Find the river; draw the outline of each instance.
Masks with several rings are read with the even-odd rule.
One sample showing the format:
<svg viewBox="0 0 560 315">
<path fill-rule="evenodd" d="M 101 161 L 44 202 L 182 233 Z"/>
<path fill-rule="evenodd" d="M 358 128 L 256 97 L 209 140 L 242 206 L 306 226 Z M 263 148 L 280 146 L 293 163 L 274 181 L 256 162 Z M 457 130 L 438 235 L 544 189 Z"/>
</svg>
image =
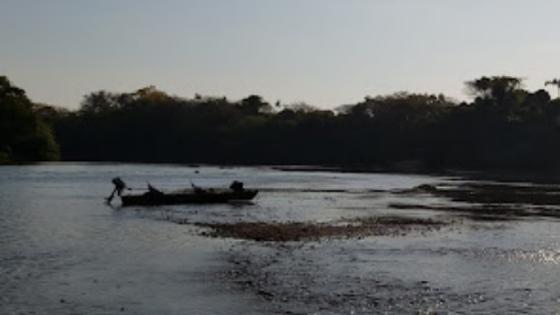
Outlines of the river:
<svg viewBox="0 0 560 315">
<path fill-rule="evenodd" d="M 56 163 L 0 167 L 0 314 L 351 314 L 392 313 L 558 313 L 560 309 L 560 222 L 557 218 L 535 215 L 496 220 L 479 220 L 451 211 L 431 210 L 427 207 L 394 208 L 393 203 L 436 206 L 440 208 L 461 206 L 465 203 L 427 194 L 406 195 L 394 193 L 424 184 L 451 185 L 468 181 L 464 178 L 393 174 L 360 174 L 323 171 L 284 171 L 268 167 L 227 167 L 127 164 Z M 430 218 L 446 221 L 446 226 L 440 230 L 376 236 L 325 239 L 320 241 L 265 242 L 208 236 L 198 223 L 273 222 L 302 222 L 325 223 L 351 218 L 389 216 Z M 226 187 L 232 180 L 241 180 L 248 187 L 262 190 L 251 204 L 193 205 L 121 208 L 115 200 L 113 206 L 106 205 L 103 200 L 112 190 L 110 179 L 120 175 L 131 187 L 144 188 L 147 182 L 164 190 L 189 186 L 191 182 L 203 187 Z"/>
</svg>

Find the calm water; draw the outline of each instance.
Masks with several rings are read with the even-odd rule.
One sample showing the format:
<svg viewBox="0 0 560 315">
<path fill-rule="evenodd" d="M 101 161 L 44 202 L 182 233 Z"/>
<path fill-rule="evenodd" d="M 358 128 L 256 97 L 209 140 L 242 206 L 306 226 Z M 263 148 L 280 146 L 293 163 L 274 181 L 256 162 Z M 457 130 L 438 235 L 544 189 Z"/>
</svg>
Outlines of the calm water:
<svg viewBox="0 0 560 315">
<path fill-rule="evenodd" d="M 560 309 L 560 226 L 557 220 L 535 217 L 512 221 L 477 222 L 444 213 L 421 210 L 391 210 L 388 205 L 393 202 L 446 205 L 453 202 L 424 195 L 406 196 L 392 194 L 389 190 L 409 188 L 426 183 L 455 183 L 458 179 L 420 176 L 365 174 L 344 174 L 324 172 L 284 172 L 266 168 L 233 168 L 107 164 L 49 164 L 32 166 L 0 167 L 0 314 L 286 314 L 450 313 L 558 313 Z M 377 216 L 386 214 L 430 217 L 457 221 L 452 227 L 428 234 L 302 243 L 275 244 L 202 237 L 197 227 L 172 223 L 176 219 L 187 219 L 192 222 L 289 221 L 329 221 L 358 216 Z M 226 186 L 234 179 L 243 180 L 247 186 L 263 189 L 253 204 L 198 206 L 189 205 L 155 208 L 111 208 L 102 201 L 111 191 L 110 179 L 118 174 L 133 187 L 144 187 L 148 180 L 153 186 L 170 189 L 189 186 L 191 180 L 200 186 Z"/>
</svg>

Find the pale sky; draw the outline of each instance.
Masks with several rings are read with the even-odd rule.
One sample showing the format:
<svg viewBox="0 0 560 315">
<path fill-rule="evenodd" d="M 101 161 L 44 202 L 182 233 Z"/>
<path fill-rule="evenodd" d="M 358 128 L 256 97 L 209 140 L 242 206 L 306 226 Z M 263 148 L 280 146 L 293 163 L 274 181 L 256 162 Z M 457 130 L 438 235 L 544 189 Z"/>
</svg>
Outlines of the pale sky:
<svg viewBox="0 0 560 315">
<path fill-rule="evenodd" d="M 147 85 L 153 85 L 174 95 L 192 97 L 195 93 L 239 99 L 250 94 L 258 94 L 273 102 L 279 99 L 284 103 L 302 101 L 325 108 L 357 102 L 367 95 L 387 94 L 398 91 L 444 93 L 457 99 L 466 99 L 463 82 L 484 75 L 514 75 L 526 78 L 526 87 L 532 90 L 542 88 L 545 80 L 560 76 L 560 1 L 532 0 L 384 0 L 150 0 L 0 0 L 0 74 L 6 75 L 17 85 L 25 89 L 34 101 L 76 108 L 86 93 L 102 89 L 119 92 L 132 91 Z"/>
</svg>

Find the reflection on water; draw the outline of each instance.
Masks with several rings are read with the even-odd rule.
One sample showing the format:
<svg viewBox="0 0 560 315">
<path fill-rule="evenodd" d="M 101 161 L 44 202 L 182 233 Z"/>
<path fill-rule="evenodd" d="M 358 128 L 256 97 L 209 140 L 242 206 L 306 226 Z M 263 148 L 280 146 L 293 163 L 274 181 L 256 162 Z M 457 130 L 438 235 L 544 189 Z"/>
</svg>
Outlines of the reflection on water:
<svg viewBox="0 0 560 315">
<path fill-rule="evenodd" d="M 152 167 L 117 165 L 96 166 L 80 165 L 39 165 L 41 166 L 0 167 L 0 299 L 0 314 L 108 314 L 126 312 L 134 314 L 172 314 L 203 313 L 224 314 L 250 312 L 254 298 L 247 294 L 238 293 L 210 279 L 224 268 L 219 247 L 224 245 L 198 236 L 192 227 L 175 225 L 163 220 L 152 211 L 143 215 L 134 211 L 115 211 L 104 204 L 103 199 L 111 189 L 108 181 L 114 173 L 122 174 L 127 178 L 157 181 Z M 178 179 L 177 168 L 162 166 L 158 176 Z"/>
<path fill-rule="evenodd" d="M 114 164 L 50 164 L 0 168 L 0 314 L 70 314 L 83 313 L 106 314 L 162 314 L 303 313 L 338 314 L 458 312 L 508 313 L 512 312 L 555 313 L 560 303 L 560 232 L 555 218 L 533 217 L 512 221 L 484 222 L 474 221 L 442 208 L 466 206 L 441 197 L 425 194 L 392 194 L 393 190 L 406 189 L 424 184 L 456 185 L 457 179 L 420 176 L 315 172 L 284 172 L 267 168 L 229 168 L 203 167 L 196 169 L 182 166 Z M 171 223 L 183 220 L 194 223 L 269 222 L 309 221 L 326 222 L 361 216 L 378 216 L 387 214 L 442 218 L 456 221 L 454 228 L 428 234 L 302 243 L 262 243 L 202 237 L 194 225 Z M 171 189 L 190 186 L 190 180 L 202 187 L 225 187 L 234 179 L 243 180 L 247 186 L 262 189 L 254 203 L 241 205 L 188 205 L 151 208 L 109 208 L 102 201 L 111 191 L 110 178 L 120 175 L 133 187 L 144 187 L 147 180 L 156 187 Z M 390 204 L 438 205 L 437 212 L 426 207 L 392 209 Z"/>
</svg>

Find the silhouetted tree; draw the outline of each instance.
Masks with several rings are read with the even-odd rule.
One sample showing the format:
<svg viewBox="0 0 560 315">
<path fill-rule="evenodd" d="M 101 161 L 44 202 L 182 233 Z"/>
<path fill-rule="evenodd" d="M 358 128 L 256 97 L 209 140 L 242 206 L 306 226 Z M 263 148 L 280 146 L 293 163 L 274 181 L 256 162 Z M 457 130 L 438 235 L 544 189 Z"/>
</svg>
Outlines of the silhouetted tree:
<svg viewBox="0 0 560 315">
<path fill-rule="evenodd" d="M 558 92 L 557 97 L 559 97 L 560 99 L 560 79 L 553 79 L 545 82 L 545 86 L 552 85 L 556 86 L 558 88 Z"/>
<path fill-rule="evenodd" d="M 91 115 L 107 113 L 111 111 L 116 109 L 119 105 L 119 100 L 116 100 L 118 96 L 112 93 L 106 91 L 100 90 L 102 91 L 93 92 L 85 96 L 83 102 L 82 102 L 80 111 L 84 114 L 93 114 Z"/>
<path fill-rule="evenodd" d="M 6 76 L 0 76 L 0 163 L 24 162 L 50 160 L 54 160 L 58 158 L 58 148 L 49 127 L 33 110 L 33 105 L 26 95 L 24 90 L 12 85 Z"/>
<path fill-rule="evenodd" d="M 257 95 L 251 95 L 241 100 L 240 105 L 241 108 L 245 113 L 250 114 L 256 114 L 266 112 L 270 112 L 272 108 L 269 103 L 265 102 L 261 96 Z"/>
</svg>

